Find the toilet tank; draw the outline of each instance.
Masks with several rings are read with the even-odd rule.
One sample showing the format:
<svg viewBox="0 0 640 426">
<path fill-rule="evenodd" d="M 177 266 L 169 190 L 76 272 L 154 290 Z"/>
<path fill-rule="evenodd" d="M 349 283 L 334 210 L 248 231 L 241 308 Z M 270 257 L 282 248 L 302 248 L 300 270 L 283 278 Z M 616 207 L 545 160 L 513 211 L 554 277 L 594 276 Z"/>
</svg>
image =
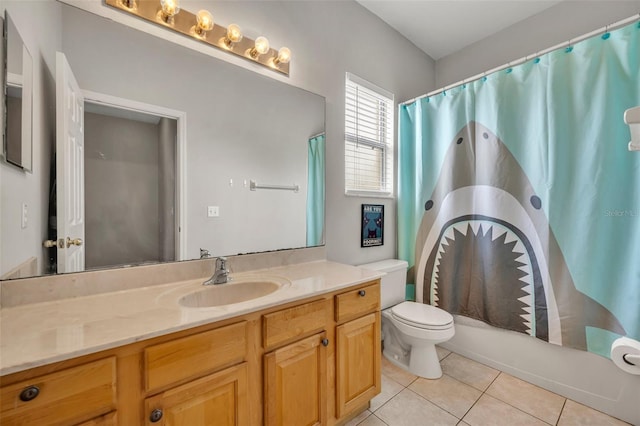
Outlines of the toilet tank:
<svg viewBox="0 0 640 426">
<path fill-rule="evenodd" d="M 358 266 L 362 268 L 382 272 L 386 272 L 386 275 L 381 278 L 381 308 L 384 309 L 405 301 L 406 289 L 406 277 L 408 264 L 405 260 L 390 259 L 381 261 L 359 265 Z"/>
</svg>

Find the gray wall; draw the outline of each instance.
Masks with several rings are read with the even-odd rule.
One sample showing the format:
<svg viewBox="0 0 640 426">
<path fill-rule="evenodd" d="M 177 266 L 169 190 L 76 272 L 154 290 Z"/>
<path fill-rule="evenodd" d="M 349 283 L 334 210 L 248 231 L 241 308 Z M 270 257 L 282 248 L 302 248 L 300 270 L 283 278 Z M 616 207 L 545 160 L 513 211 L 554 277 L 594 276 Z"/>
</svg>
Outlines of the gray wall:
<svg viewBox="0 0 640 426">
<path fill-rule="evenodd" d="M 31 257 L 36 257 L 41 271 L 43 267 L 44 250 L 41 245 L 47 234 L 47 219 L 49 183 L 50 158 L 55 140 L 55 51 L 61 49 L 61 9 L 59 3 L 49 2 L 41 4 L 38 13 L 33 13 L 31 2 L 8 0 L 3 0 L 0 11 L 8 10 L 14 20 L 33 59 L 33 76 L 34 80 L 33 101 L 33 172 L 25 173 L 10 165 L 0 162 L 0 276 Z M 28 227 L 21 229 L 21 203 L 26 203 L 28 207 Z"/>
<path fill-rule="evenodd" d="M 87 269 L 116 265 L 159 261 L 159 126 L 155 124 L 85 112 L 85 232 L 86 250 L 85 264 Z"/>
<path fill-rule="evenodd" d="M 577 37 L 631 16 L 640 12 L 640 0 L 628 0 L 626 1 L 564 1 L 538 14 L 437 61 L 436 66 L 436 87 L 442 87 L 521 58 Z"/>
</svg>

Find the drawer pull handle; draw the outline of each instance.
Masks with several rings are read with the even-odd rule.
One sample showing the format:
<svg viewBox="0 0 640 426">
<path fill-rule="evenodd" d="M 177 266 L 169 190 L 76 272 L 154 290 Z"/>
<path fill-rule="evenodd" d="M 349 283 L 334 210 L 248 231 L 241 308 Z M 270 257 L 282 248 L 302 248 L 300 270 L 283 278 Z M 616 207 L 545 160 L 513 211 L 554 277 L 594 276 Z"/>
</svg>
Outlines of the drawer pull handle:
<svg viewBox="0 0 640 426">
<path fill-rule="evenodd" d="M 366 295 L 366 291 L 364 290 L 360 290 L 358 293 L 359 296 L 364 297 Z"/>
<path fill-rule="evenodd" d="M 325 338 L 321 340 L 322 345 L 326 347 L 327 346 L 329 345 L 329 340 L 326 338 Z"/>
<path fill-rule="evenodd" d="M 20 400 L 24 402 L 28 402 L 34 399 L 38 396 L 40 391 L 38 387 L 33 385 L 24 389 L 20 394 Z"/>
<path fill-rule="evenodd" d="M 163 411 L 160 409 L 154 409 L 151 413 L 149 418 L 152 423 L 153 423 L 157 422 L 161 420 L 163 416 Z"/>
</svg>

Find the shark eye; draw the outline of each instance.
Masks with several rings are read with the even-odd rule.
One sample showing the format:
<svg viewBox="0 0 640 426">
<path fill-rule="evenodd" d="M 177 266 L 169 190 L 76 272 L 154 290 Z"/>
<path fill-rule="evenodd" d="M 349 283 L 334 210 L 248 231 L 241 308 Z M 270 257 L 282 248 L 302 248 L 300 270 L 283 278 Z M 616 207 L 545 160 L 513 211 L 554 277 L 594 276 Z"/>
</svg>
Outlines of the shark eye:
<svg viewBox="0 0 640 426">
<path fill-rule="evenodd" d="M 460 144 L 463 142 L 463 138 L 461 136 L 457 141 L 456 143 L 459 145 Z"/>
<path fill-rule="evenodd" d="M 433 207 L 434 203 L 432 200 L 428 200 L 425 204 L 425 210 L 427 211 L 431 209 Z"/>
<path fill-rule="evenodd" d="M 541 204 L 541 199 L 537 196 L 533 195 L 530 199 L 531 204 L 535 209 L 539 210 L 541 208 L 542 202 Z"/>
<path fill-rule="evenodd" d="M 484 132 L 482 136 L 483 136 L 484 139 L 488 139 L 489 137 L 488 133 Z"/>
</svg>

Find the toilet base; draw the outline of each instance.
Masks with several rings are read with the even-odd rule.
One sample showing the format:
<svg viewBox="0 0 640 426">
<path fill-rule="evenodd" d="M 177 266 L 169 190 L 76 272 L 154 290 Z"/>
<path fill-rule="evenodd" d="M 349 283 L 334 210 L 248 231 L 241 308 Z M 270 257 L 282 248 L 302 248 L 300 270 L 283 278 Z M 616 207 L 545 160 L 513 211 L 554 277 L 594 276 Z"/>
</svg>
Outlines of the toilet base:
<svg viewBox="0 0 640 426">
<path fill-rule="evenodd" d="M 435 345 L 446 341 L 453 337 L 455 333 L 453 325 L 448 329 L 434 330 L 417 328 L 403 323 L 394 319 L 390 309 L 384 309 L 382 315 L 383 355 L 394 364 L 418 376 L 429 379 L 438 379 L 443 375 Z"/>
<path fill-rule="evenodd" d="M 434 344 L 418 347 L 412 347 L 409 364 L 409 371 L 418 376 L 429 379 L 438 379 L 443 375 L 442 371 L 437 353 Z"/>
<path fill-rule="evenodd" d="M 387 350 L 383 350 L 383 356 L 393 364 L 415 375 L 428 379 L 439 379 L 443 375 L 442 371 L 437 353 L 435 349 L 435 345 L 429 345 L 424 347 L 412 347 L 410 353 L 406 355 L 400 354 Z M 414 362 L 410 362 L 413 358 Z"/>
<path fill-rule="evenodd" d="M 401 355 L 387 350 L 382 351 L 382 355 L 394 365 L 410 372 L 411 373 L 424 378 L 433 380 L 442 377 L 442 370 L 435 345 L 429 347 L 417 348 L 411 348 L 411 352 L 406 356 Z M 410 363 L 413 358 L 414 362 Z"/>
<path fill-rule="evenodd" d="M 383 349 L 383 356 L 390 362 L 396 366 L 404 370 L 409 371 L 409 356 L 404 357 L 392 352 Z"/>
</svg>

